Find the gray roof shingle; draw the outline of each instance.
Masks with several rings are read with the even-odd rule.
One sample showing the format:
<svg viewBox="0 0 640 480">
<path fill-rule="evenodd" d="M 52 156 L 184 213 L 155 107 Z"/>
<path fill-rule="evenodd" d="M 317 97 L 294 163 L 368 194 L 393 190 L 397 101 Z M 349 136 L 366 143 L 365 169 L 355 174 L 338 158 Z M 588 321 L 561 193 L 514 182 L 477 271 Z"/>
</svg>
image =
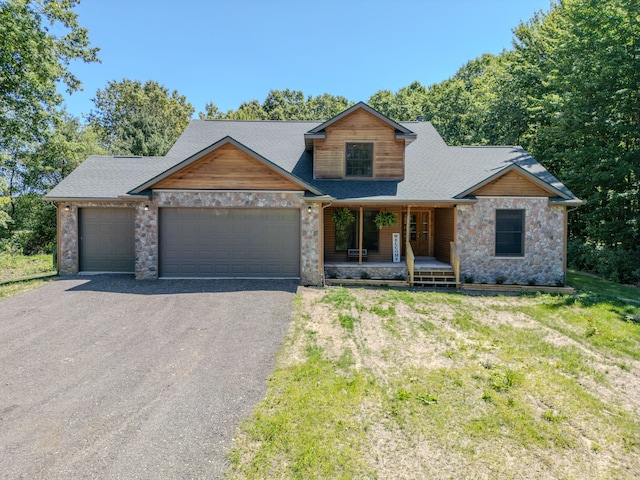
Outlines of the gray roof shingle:
<svg viewBox="0 0 640 480">
<path fill-rule="evenodd" d="M 401 181 L 379 180 L 313 180 L 311 152 L 305 150 L 304 134 L 321 125 L 321 122 L 291 121 L 249 121 L 193 120 L 165 157 L 90 157 L 48 194 L 47 199 L 100 198 L 117 198 L 124 195 L 190 157 L 228 136 L 336 200 L 357 199 L 370 202 L 381 201 L 426 202 L 453 201 L 457 195 L 480 183 L 501 170 L 515 164 L 561 192 L 567 199 L 576 199 L 569 190 L 520 147 L 449 147 L 429 122 L 401 122 L 400 125 L 416 134 L 417 138 L 405 148 L 405 178 Z"/>
</svg>

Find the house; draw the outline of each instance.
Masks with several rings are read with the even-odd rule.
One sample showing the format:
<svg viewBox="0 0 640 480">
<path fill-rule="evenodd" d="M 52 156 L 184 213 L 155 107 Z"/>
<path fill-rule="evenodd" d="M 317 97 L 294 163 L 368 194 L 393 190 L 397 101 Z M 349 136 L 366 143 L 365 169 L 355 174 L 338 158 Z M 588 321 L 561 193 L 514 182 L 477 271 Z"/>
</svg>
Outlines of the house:
<svg viewBox="0 0 640 480">
<path fill-rule="evenodd" d="M 221 121 L 193 120 L 165 157 L 90 157 L 44 198 L 58 203 L 58 268 L 61 274 L 88 272 L 131 272 L 139 279 L 174 278 L 299 278 L 301 283 L 321 285 L 326 277 L 405 278 L 419 285 L 466 281 L 553 285 L 564 283 L 566 264 L 567 209 L 583 203 L 521 147 L 448 147 L 429 122 L 395 122 L 361 102 L 325 122 L 285 121 Z M 396 223 L 379 228 L 374 221 L 380 212 Z M 341 215 L 353 222 L 340 222 Z"/>
</svg>

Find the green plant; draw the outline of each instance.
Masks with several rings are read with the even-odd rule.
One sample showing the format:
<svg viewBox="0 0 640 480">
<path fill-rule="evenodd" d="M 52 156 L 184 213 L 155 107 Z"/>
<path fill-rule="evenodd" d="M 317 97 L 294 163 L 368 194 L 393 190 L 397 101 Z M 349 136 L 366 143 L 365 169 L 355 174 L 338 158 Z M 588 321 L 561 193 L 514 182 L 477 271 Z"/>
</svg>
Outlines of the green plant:
<svg viewBox="0 0 640 480">
<path fill-rule="evenodd" d="M 497 277 L 495 282 L 497 285 L 501 285 L 505 283 L 506 281 L 506 277 L 501 275 Z"/>
<path fill-rule="evenodd" d="M 371 278 L 370 274 L 366 271 L 362 271 L 360 277 L 362 279 L 369 279 Z"/>
<path fill-rule="evenodd" d="M 349 209 L 345 208 L 337 209 L 333 212 L 332 218 L 337 228 L 343 228 L 347 227 L 352 224 L 355 220 L 353 213 Z"/>
<path fill-rule="evenodd" d="M 351 331 L 353 331 L 354 327 L 354 325 L 358 320 L 358 319 L 350 315 L 340 313 L 338 317 L 339 322 L 342 327 L 346 330 Z"/>
<path fill-rule="evenodd" d="M 588 319 L 587 320 L 587 327 L 585 331 L 585 336 L 587 337 L 591 337 L 595 335 L 601 335 L 601 333 L 597 327 L 595 320 L 592 315 L 589 315 Z"/>
<path fill-rule="evenodd" d="M 386 211 L 381 211 L 375 216 L 374 222 L 379 230 L 383 227 L 394 226 L 397 222 L 397 218 L 395 213 Z"/>
<path fill-rule="evenodd" d="M 464 283 L 466 283 L 470 284 L 474 283 L 474 277 L 469 275 L 468 275 L 464 277 Z"/>
</svg>

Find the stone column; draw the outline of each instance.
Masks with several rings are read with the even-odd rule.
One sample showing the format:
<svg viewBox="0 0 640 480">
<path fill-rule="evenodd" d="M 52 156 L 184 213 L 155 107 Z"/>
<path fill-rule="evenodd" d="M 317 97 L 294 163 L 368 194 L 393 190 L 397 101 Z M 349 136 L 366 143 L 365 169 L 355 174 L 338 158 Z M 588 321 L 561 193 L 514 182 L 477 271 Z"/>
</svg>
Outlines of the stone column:
<svg viewBox="0 0 640 480">
<path fill-rule="evenodd" d="M 158 208 L 155 203 L 150 202 L 137 204 L 135 208 L 135 274 L 137 280 L 158 279 Z"/>
<path fill-rule="evenodd" d="M 301 209 L 301 283 L 305 285 L 322 285 L 322 274 L 319 270 L 320 260 L 320 233 L 319 228 L 320 224 L 321 204 L 316 203 L 303 205 Z"/>
<path fill-rule="evenodd" d="M 79 244 L 78 221 L 78 207 L 74 205 L 63 203 L 60 208 L 60 221 L 58 242 L 60 242 L 59 250 L 60 254 L 59 263 L 59 275 L 76 275 L 79 271 Z M 68 204 L 69 210 L 64 209 Z"/>
</svg>

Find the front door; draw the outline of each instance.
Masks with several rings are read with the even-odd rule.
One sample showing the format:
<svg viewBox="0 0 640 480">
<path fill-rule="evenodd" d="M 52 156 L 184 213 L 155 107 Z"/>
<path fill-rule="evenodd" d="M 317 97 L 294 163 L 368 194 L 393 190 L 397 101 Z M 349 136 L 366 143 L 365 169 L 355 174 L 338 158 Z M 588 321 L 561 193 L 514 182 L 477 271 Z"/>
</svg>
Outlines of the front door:
<svg viewBox="0 0 640 480">
<path fill-rule="evenodd" d="M 430 245 L 430 211 L 419 211 L 410 214 L 408 219 L 409 223 L 409 240 L 415 256 L 431 256 Z M 403 227 L 403 235 L 406 235 L 406 230 L 407 216 L 405 213 L 405 224 Z"/>
</svg>

